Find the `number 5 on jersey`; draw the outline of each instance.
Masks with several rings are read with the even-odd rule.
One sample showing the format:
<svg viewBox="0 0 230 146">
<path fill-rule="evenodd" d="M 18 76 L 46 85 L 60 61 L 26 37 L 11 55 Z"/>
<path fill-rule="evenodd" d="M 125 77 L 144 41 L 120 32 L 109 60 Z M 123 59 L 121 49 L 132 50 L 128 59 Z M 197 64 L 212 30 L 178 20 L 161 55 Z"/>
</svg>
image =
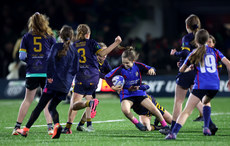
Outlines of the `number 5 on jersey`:
<svg viewBox="0 0 230 146">
<path fill-rule="evenodd" d="M 78 52 L 80 55 L 79 63 L 86 63 L 85 49 L 84 48 L 80 48 L 79 47 Z"/>
<path fill-rule="evenodd" d="M 40 37 L 35 37 L 33 38 L 34 44 L 34 45 L 38 45 L 38 47 L 34 47 L 34 52 L 41 52 L 42 50 L 42 46 L 41 42 L 37 41 L 43 39 Z"/>
</svg>

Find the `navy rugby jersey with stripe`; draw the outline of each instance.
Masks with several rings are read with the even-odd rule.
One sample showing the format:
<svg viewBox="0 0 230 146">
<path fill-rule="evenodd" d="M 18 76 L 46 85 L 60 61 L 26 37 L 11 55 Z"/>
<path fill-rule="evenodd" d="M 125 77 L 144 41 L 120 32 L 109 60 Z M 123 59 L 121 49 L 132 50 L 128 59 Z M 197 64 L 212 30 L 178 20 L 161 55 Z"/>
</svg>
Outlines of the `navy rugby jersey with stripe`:
<svg viewBox="0 0 230 146">
<path fill-rule="evenodd" d="M 78 84 L 89 85 L 97 84 L 99 80 L 99 66 L 97 60 L 97 53 L 102 50 L 101 48 L 95 40 L 91 39 L 87 39 L 80 41 L 76 41 L 73 45 L 77 50 L 79 54 L 79 70 L 76 75 L 75 81 L 75 85 L 77 82 Z"/>
<path fill-rule="evenodd" d="M 28 33 L 27 33 L 23 36 L 22 41 L 20 47 L 19 53 L 21 52 L 25 52 L 27 53 L 27 57 L 25 61 L 27 63 L 26 70 L 26 77 L 46 77 L 47 67 L 47 61 L 46 61 L 51 49 L 51 47 L 56 41 L 53 37 L 49 36 L 48 35 L 45 39 L 43 36 L 37 35 L 32 35 L 32 33 L 30 32 Z"/>
<path fill-rule="evenodd" d="M 180 51 L 175 53 L 174 56 L 180 57 L 180 61 L 179 59 L 180 65 L 179 64 L 180 68 L 184 62 L 184 61 L 189 54 L 195 47 L 196 46 L 191 45 L 191 41 L 195 40 L 194 39 L 194 37 L 193 33 L 190 33 L 186 35 L 182 38 L 182 48 L 181 46 L 182 50 Z"/>
</svg>

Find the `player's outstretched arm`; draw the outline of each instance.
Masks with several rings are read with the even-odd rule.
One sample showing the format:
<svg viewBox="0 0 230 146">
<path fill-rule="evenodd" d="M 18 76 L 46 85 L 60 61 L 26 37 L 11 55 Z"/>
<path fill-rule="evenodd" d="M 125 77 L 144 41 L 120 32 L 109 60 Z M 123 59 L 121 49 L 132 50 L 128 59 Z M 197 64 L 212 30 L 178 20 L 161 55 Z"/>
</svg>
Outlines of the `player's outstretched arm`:
<svg viewBox="0 0 230 146">
<path fill-rule="evenodd" d="M 99 52 L 98 51 L 98 55 L 102 57 L 107 55 L 108 54 L 122 42 L 122 40 L 120 36 L 117 36 L 115 39 L 114 43 L 112 44 L 107 48 Z"/>
</svg>

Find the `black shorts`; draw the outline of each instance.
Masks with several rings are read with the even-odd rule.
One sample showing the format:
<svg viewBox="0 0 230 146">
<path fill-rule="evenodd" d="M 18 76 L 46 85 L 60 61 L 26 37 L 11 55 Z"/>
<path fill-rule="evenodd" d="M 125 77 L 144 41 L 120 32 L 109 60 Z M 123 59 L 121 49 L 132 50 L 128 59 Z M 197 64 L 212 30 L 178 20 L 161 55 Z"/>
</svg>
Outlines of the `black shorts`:
<svg viewBox="0 0 230 146">
<path fill-rule="evenodd" d="M 182 87 L 183 89 L 187 89 L 191 87 L 194 83 L 195 75 L 196 75 L 194 71 L 188 71 L 190 72 L 180 73 L 176 78 L 176 83 Z"/>
<path fill-rule="evenodd" d="M 51 89 L 45 88 L 43 91 L 42 97 L 43 96 L 45 96 L 50 98 L 50 99 L 54 98 L 58 98 L 60 100 L 66 100 L 66 98 L 68 94 L 69 93 L 59 92 L 61 91 L 56 91 Z"/>
<path fill-rule="evenodd" d="M 129 100 L 133 102 L 133 105 L 140 105 L 140 104 L 145 98 L 149 98 L 146 96 L 131 96 L 133 97 L 129 97 L 122 99 L 122 101 L 125 100 Z"/>
<path fill-rule="evenodd" d="M 43 90 L 46 82 L 46 77 L 27 77 L 26 79 L 26 83 L 25 87 L 30 90 L 32 90 L 38 88 L 40 86 Z"/>
<path fill-rule="evenodd" d="M 132 108 L 136 114 L 137 113 L 139 115 L 144 115 L 149 117 L 152 116 L 151 112 L 147 109 L 139 104 L 140 105 L 136 104 L 133 104 Z M 161 113 L 163 116 L 165 112 L 165 109 L 157 102 L 155 98 L 149 95 L 147 95 L 153 103 Z"/>
<path fill-rule="evenodd" d="M 192 94 L 196 96 L 202 101 L 202 99 L 205 95 L 212 99 L 216 94 L 217 94 L 218 90 L 211 90 L 197 89 L 193 89 L 192 92 Z"/>
</svg>

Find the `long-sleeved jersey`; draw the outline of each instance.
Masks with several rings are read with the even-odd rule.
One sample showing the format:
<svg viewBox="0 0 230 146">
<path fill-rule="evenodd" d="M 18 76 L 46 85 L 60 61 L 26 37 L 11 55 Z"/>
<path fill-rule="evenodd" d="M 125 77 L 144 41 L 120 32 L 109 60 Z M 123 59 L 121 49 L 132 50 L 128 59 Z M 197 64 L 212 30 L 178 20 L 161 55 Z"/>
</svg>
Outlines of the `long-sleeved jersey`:
<svg viewBox="0 0 230 146">
<path fill-rule="evenodd" d="M 129 68 L 130 69 L 125 69 L 123 65 L 120 66 L 114 69 L 109 73 L 105 75 L 105 78 L 107 82 L 110 86 L 113 86 L 112 82 L 112 78 L 117 75 L 120 75 L 124 77 L 125 81 L 125 83 L 121 92 L 120 93 L 120 101 L 125 98 L 131 97 L 134 96 L 146 96 L 146 92 L 142 90 L 133 91 L 129 91 L 128 88 L 130 88 L 132 86 L 140 86 L 142 82 L 142 74 L 146 74 L 147 73 L 149 69 L 154 68 L 149 66 L 148 66 L 142 63 L 136 62 L 134 62 L 133 67 Z"/>
<path fill-rule="evenodd" d="M 182 48 L 181 46 L 182 50 L 180 51 L 175 53 L 174 56 L 180 57 L 180 61 L 179 59 L 180 65 L 179 64 L 180 68 L 184 62 L 184 61 L 189 54 L 195 47 L 196 46 L 191 45 L 191 41 L 195 40 L 194 39 L 194 37 L 193 33 L 190 33 L 186 35 L 182 38 Z"/>
<path fill-rule="evenodd" d="M 104 79 L 105 74 L 109 73 L 112 69 L 107 60 L 103 60 L 105 61 L 102 63 L 98 62 L 99 64 L 100 78 Z"/>
<path fill-rule="evenodd" d="M 26 70 L 26 77 L 46 77 L 47 67 L 47 61 L 46 61 L 51 49 L 51 47 L 56 41 L 53 37 L 49 36 L 48 35 L 45 39 L 43 36 L 38 35 L 34 35 L 30 32 L 24 35 L 20 46 L 19 54 L 19 58 L 27 63 Z"/>
<path fill-rule="evenodd" d="M 60 58 L 57 57 L 58 51 L 63 49 L 63 43 L 57 43 L 52 46 L 51 52 L 48 58 L 47 78 L 52 78 L 53 80 L 53 82 L 51 84 L 47 82 L 45 86 L 46 88 L 51 89 L 56 91 L 60 91 L 66 93 L 68 93 L 70 89 L 73 79 L 75 75 L 79 69 L 79 56 L 77 51 L 74 47 L 70 45 L 68 52 L 67 50 L 67 55 Z"/>
</svg>

